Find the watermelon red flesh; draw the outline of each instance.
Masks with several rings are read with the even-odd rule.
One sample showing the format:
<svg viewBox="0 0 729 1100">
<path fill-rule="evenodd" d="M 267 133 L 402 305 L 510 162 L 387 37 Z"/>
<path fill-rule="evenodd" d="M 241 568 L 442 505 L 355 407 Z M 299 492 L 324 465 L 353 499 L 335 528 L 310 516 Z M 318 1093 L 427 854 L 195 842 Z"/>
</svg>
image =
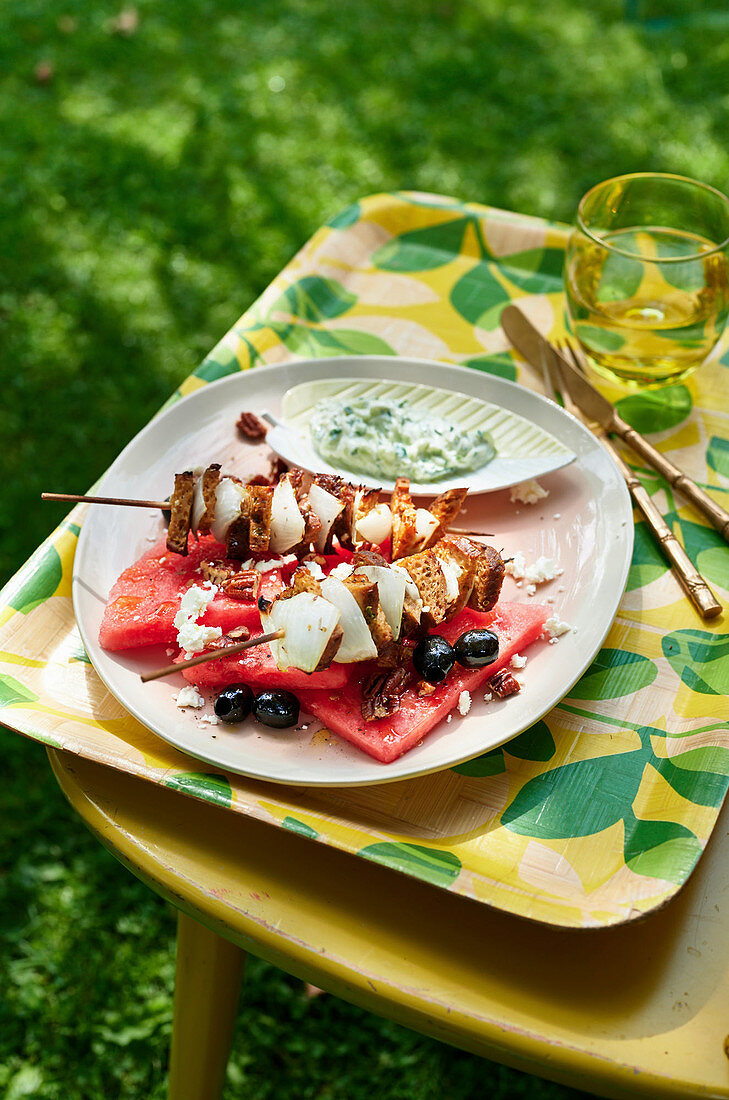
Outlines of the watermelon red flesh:
<svg viewBox="0 0 729 1100">
<path fill-rule="evenodd" d="M 362 693 L 360 677 L 355 677 L 335 692 L 322 690 L 298 692 L 302 707 L 323 722 L 328 728 L 383 763 L 391 762 L 414 746 L 455 707 L 462 691 L 474 692 L 540 635 L 551 609 L 531 603 L 527 604 L 500 603 L 493 611 L 483 614 L 468 609 L 436 631 L 452 643 L 464 630 L 487 627 L 499 635 L 500 645 L 499 659 L 483 669 L 467 670 L 456 664 L 444 683 L 437 686 L 432 694 L 420 697 L 412 687 L 403 694 L 400 711 L 387 718 L 365 722 L 361 714 Z"/>
<path fill-rule="evenodd" d="M 197 542 L 191 537 L 187 557 L 167 552 L 164 538 L 121 574 L 112 589 L 104 613 L 98 639 L 103 648 L 113 651 L 152 645 L 175 645 L 177 635 L 174 622 L 183 592 L 192 585 L 204 583 L 204 577 L 197 571 L 202 560 L 225 558 L 225 548 L 210 536 L 204 536 Z M 221 627 L 223 633 L 237 626 L 246 626 L 253 631 L 260 629 L 260 616 L 255 602 L 247 603 L 218 594 L 208 608 L 201 621 L 207 625 Z M 273 570 L 262 575 L 262 594 L 270 599 L 283 588 L 280 570 Z"/>
<path fill-rule="evenodd" d="M 269 646 L 264 644 L 259 647 L 237 654 L 201 664 L 184 670 L 182 674 L 187 680 L 202 688 L 218 690 L 227 685 L 235 683 L 246 683 L 255 688 L 285 688 L 292 691 L 303 689 L 338 689 L 344 687 L 357 665 L 332 663 L 327 669 L 310 674 L 295 668 L 281 670 L 277 667 Z"/>
</svg>

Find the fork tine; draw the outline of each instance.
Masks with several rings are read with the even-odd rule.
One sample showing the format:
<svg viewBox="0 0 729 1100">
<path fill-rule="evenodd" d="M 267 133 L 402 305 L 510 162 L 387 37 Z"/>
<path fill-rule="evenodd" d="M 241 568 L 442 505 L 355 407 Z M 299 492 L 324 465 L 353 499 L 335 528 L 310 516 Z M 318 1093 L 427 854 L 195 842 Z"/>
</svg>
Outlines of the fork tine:
<svg viewBox="0 0 729 1100">
<path fill-rule="evenodd" d="M 543 346 L 540 346 L 540 355 L 542 374 L 545 391 L 547 397 L 555 403 L 557 400 L 555 389 L 554 376 L 551 367 L 551 356 L 547 355 Z"/>
<path fill-rule="evenodd" d="M 568 356 L 574 366 L 580 373 L 585 374 L 586 372 L 585 368 L 586 364 L 582 349 L 575 345 L 574 341 L 566 336 L 562 341 L 558 341 L 557 345 L 562 353 Z"/>
</svg>

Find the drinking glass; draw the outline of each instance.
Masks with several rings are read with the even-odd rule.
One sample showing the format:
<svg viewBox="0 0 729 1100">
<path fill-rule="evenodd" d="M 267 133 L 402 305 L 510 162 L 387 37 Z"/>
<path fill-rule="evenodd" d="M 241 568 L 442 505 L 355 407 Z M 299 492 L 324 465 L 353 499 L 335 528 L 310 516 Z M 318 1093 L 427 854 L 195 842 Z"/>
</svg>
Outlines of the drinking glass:
<svg viewBox="0 0 729 1100">
<path fill-rule="evenodd" d="M 598 184 L 586 193 L 578 206 L 577 223 L 569 239 L 565 262 L 565 289 L 572 330 L 600 373 L 615 381 L 639 387 L 682 380 L 700 365 L 720 339 L 729 311 L 729 199 L 714 188 L 688 178 L 670 174 L 640 173 L 617 177 Z"/>
</svg>

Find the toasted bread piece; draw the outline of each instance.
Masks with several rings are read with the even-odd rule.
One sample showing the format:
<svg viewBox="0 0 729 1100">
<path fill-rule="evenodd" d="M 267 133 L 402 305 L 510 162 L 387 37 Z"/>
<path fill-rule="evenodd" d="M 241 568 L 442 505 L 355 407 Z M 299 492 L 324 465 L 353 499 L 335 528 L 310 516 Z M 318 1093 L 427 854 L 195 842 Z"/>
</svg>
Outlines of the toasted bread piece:
<svg viewBox="0 0 729 1100">
<path fill-rule="evenodd" d="M 471 595 L 475 579 L 477 566 L 483 551 L 483 546 L 468 538 L 457 536 L 445 536 L 432 548 L 446 568 L 450 565 L 457 567 L 458 596 L 448 602 L 445 619 L 450 620 L 466 606 Z"/>
<path fill-rule="evenodd" d="M 476 610 L 483 612 L 490 610 L 498 601 L 504 577 L 505 570 L 504 563 L 499 552 L 494 547 L 484 546 L 481 554 L 477 561 L 473 588 L 467 605 Z"/>
<path fill-rule="evenodd" d="M 435 498 L 428 509 L 438 521 L 438 525 L 423 545 L 422 549 L 430 548 L 440 539 L 444 536 L 460 511 L 468 492 L 467 488 L 456 488 L 449 490 Z"/>
<path fill-rule="evenodd" d="M 216 500 L 216 491 L 220 478 L 220 464 L 210 464 L 202 475 L 202 491 L 205 510 L 198 525 L 198 534 L 207 534 L 210 530 L 214 519 Z"/>
<path fill-rule="evenodd" d="M 342 581 L 353 596 L 361 610 L 368 626 L 378 653 L 387 645 L 393 641 L 393 635 L 379 602 L 379 591 L 376 583 L 370 580 L 363 574 L 355 573 Z"/>
<path fill-rule="evenodd" d="M 429 549 L 399 560 L 398 565 L 408 571 L 418 589 L 423 605 L 420 623 L 426 629 L 439 624 L 445 620 L 448 601 L 446 581 L 437 555 L 433 550 Z"/>
<path fill-rule="evenodd" d="M 264 551 L 269 549 L 271 521 L 272 500 L 275 487 L 268 485 L 248 485 L 246 489 L 246 511 L 249 522 L 249 546 L 251 551 Z"/>
<path fill-rule="evenodd" d="M 392 494 L 390 505 L 392 513 L 392 557 L 393 561 L 401 558 L 411 553 L 415 549 L 418 539 L 416 521 L 416 510 L 412 502 L 409 490 L 409 478 L 397 478 Z"/>
<path fill-rule="evenodd" d="M 364 541 L 358 537 L 356 531 L 357 523 L 373 510 L 379 501 L 380 489 L 370 489 L 361 485 L 355 491 L 351 514 L 351 541 L 353 546 Z"/>
<path fill-rule="evenodd" d="M 168 530 L 166 544 L 169 551 L 182 555 L 188 555 L 188 535 L 191 523 L 191 516 L 195 479 L 192 472 L 187 471 L 180 474 L 175 474 L 174 490 L 170 500 L 170 510 L 171 514 Z"/>
</svg>

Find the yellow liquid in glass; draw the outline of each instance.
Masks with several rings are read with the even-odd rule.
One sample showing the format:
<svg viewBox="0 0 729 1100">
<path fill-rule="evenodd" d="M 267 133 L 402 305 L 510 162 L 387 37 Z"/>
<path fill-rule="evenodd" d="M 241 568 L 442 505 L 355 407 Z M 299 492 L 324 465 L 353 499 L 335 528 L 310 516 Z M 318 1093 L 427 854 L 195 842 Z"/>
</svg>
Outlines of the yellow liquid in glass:
<svg viewBox="0 0 729 1100">
<path fill-rule="evenodd" d="M 570 247 L 566 283 L 568 307 L 575 333 L 596 363 L 622 379 L 642 382 L 676 380 L 698 366 L 717 343 L 729 313 L 729 265 L 725 254 L 713 251 L 715 244 L 694 234 L 657 227 L 623 229 L 604 237 L 607 249 L 582 236 Z"/>
</svg>

